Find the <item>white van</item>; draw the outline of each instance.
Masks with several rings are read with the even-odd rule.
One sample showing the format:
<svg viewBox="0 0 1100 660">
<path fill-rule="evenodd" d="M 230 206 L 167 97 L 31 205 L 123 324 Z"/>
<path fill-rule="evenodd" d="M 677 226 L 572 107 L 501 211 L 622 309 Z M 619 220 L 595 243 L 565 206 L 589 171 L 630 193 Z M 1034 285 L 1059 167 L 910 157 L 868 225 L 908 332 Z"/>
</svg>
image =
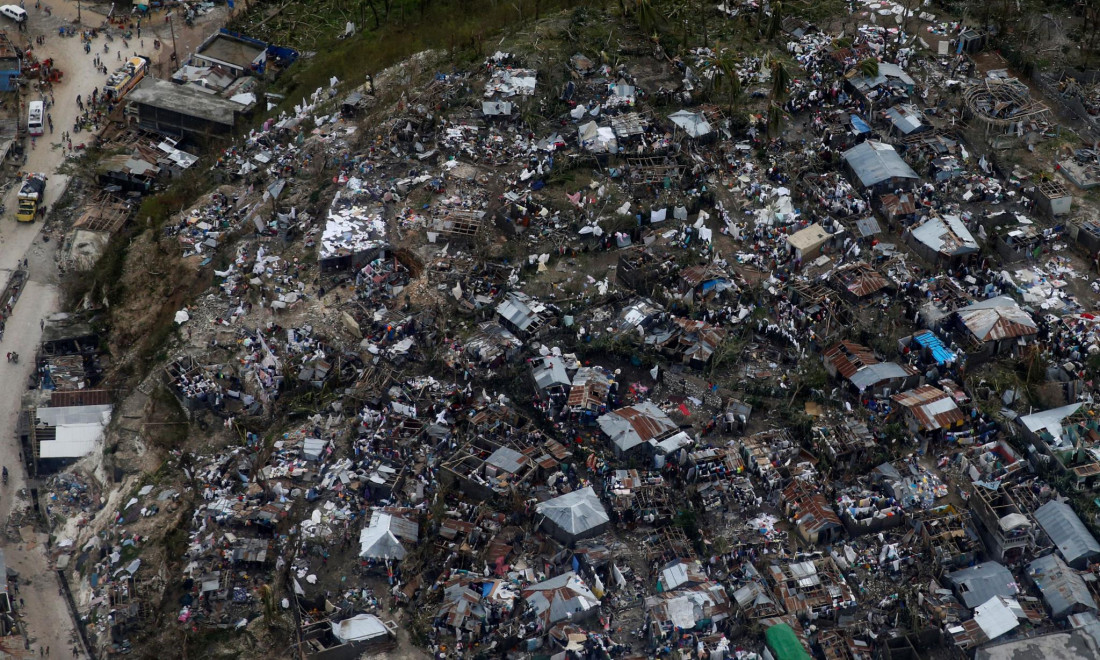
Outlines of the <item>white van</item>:
<svg viewBox="0 0 1100 660">
<path fill-rule="evenodd" d="M 33 137 L 37 137 L 43 135 L 44 131 L 43 127 L 44 103 L 41 101 L 33 101 L 28 104 L 28 133 Z"/>
<path fill-rule="evenodd" d="M 22 23 L 26 22 L 28 15 L 24 9 L 16 5 L 2 5 L 0 8 L 0 14 L 18 23 Z"/>
</svg>

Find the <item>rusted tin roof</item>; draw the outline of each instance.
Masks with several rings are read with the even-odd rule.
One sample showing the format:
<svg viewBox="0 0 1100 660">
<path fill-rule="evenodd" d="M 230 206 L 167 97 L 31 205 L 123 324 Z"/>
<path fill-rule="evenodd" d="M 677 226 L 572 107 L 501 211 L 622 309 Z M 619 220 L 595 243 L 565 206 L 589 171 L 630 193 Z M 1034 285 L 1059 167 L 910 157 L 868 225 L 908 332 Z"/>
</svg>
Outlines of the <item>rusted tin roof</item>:
<svg viewBox="0 0 1100 660">
<path fill-rule="evenodd" d="M 840 341 L 827 349 L 824 354 L 825 363 L 831 364 L 842 377 L 848 379 L 860 369 L 868 365 L 875 364 L 879 362 L 872 349 L 853 342 Z"/>
<path fill-rule="evenodd" d="M 952 397 L 945 392 L 931 385 L 925 385 L 915 389 L 894 395 L 890 398 L 900 406 L 906 408 L 916 419 L 922 430 L 934 430 L 944 428 L 951 428 L 962 423 L 965 419 L 963 412 L 956 404 Z"/>
</svg>

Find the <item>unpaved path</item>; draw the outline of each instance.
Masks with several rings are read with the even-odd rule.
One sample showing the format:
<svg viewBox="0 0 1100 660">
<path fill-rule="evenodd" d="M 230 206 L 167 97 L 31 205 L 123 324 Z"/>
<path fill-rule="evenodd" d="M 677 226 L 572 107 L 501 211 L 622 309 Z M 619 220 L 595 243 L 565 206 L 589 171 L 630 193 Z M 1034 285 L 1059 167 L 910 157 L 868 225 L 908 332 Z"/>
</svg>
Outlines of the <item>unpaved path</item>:
<svg viewBox="0 0 1100 660">
<path fill-rule="evenodd" d="M 53 1 L 50 16 L 27 1 L 28 31 L 21 34 L 3 24 L 17 45 L 33 44 L 36 36 L 45 35 L 45 44 L 34 46 L 38 59 L 54 58 L 55 67 L 63 71 L 63 81 L 52 90 L 54 105 L 50 108 L 55 130 L 26 145 L 28 156 L 24 170 L 49 174 L 44 203 L 51 208 L 65 189 L 69 178 L 56 172 L 69 155 L 60 133 L 71 130 L 78 112 L 76 97 L 89 98 L 94 87 L 102 87 L 106 77 L 97 71 L 92 61 L 97 53 L 111 72 L 120 60 L 137 53 L 151 58 L 153 73 L 172 71 L 168 61 L 172 40 L 162 12 L 156 12 L 143 24 L 142 37 L 131 40 L 127 47 L 117 35 L 111 43 L 101 36 L 91 43 L 92 51 L 86 55 L 80 37 L 59 38 L 58 27 L 76 24 L 76 2 Z M 16 426 L 40 334 L 40 321 L 58 309 L 57 272 L 54 249 L 62 233 L 56 230 L 48 243 L 42 239 L 43 222 L 25 224 L 14 221 L 17 185 L 2 199 L 7 210 L 0 218 L 0 289 L 23 258 L 30 264 L 30 279 L 6 326 L 0 352 L 16 351 L 23 357 L 18 364 L 0 363 L 0 463 L 10 469 L 9 484 L 0 491 L 0 515 L 6 523 L 14 503 L 18 508 L 29 506 L 25 473 L 20 464 Z M 70 659 L 76 638 L 75 628 L 46 548 L 47 538 L 26 525 L 18 529 L 17 540 L 0 535 L 0 543 L 7 565 L 20 573 L 21 618 L 31 641 L 27 657 L 37 657 L 48 646 L 53 657 Z M 192 29 L 175 23 L 176 42 L 181 61 L 224 20 L 224 7 L 201 18 Z M 84 26 L 101 27 L 105 17 L 84 6 L 81 13 Z M 67 227 L 74 218 L 50 218 L 51 224 Z M 18 655 L 21 650 L 11 641 L 1 651 Z M 74 147 L 85 141 L 87 132 L 72 135 Z M 153 46 L 153 37 L 159 37 L 163 45 L 158 52 Z M 37 100 L 37 93 L 28 93 L 27 100 Z"/>
</svg>

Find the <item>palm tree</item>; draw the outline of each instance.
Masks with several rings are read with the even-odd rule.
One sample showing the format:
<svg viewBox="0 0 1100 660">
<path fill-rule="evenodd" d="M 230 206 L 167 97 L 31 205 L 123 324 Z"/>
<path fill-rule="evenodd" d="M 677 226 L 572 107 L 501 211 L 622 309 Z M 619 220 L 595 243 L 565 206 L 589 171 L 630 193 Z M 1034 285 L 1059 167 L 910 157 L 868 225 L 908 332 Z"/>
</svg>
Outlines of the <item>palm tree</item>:
<svg viewBox="0 0 1100 660">
<path fill-rule="evenodd" d="M 263 616 L 264 622 L 269 628 L 275 624 L 277 611 L 274 591 L 271 586 L 267 584 L 263 584 L 259 589 L 260 596 L 263 609 Z"/>
<path fill-rule="evenodd" d="M 858 69 L 861 75 L 866 78 L 873 78 L 878 76 L 879 70 L 879 63 L 877 59 L 873 57 L 867 57 L 858 64 Z"/>
<path fill-rule="evenodd" d="M 638 0 L 637 5 L 637 17 L 639 25 L 644 33 L 654 32 L 659 21 L 661 20 L 659 14 L 650 0 Z"/>
<path fill-rule="evenodd" d="M 774 137 L 779 134 L 782 124 L 782 108 L 777 102 L 773 101 L 768 106 L 766 129 L 769 137 Z"/>
<path fill-rule="evenodd" d="M 765 34 L 765 38 L 769 40 L 773 39 L 780 29 L 782 18 L 782 2 L 776 2 L 772 7 L 771 16 Z"/>
<path fill-rule="evenodd" d="M 732 115 L 735 102 L 742 92 L 742 87 L 737 66 L 738 62 L 731 53 L 723 52 L 719 49 L 719 54 L 715 62 L 719 76 L 715 82 L 725 89 L 728 104 L 729 114 Z"/>
<path fill-rule="evenodd" d="M 772 80 L 772 99 L 773 103 L 785 100 L 791 80 L 790 74 L 781 60 L 775 59 L 771 62 Z"/>
</svg>

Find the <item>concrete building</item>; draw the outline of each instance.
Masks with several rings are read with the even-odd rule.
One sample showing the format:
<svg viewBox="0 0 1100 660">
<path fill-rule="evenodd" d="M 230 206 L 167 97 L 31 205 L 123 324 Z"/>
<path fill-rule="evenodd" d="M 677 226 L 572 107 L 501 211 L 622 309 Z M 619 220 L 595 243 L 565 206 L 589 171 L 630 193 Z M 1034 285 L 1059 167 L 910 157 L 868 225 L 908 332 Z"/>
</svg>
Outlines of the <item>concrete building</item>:
<svg viewBox="0 0 1100 660">
<path fill-rule="evenodd" d="M 12 91 L 14 88 L 13 80 L 22 76 L 22 61 L 19 51 L 9 40 L 5 31 L 0 31 L 0 91 Z"/>
<path fill-rule="evenodd" d="M 228 134 L 234 127 L 238 112 L 243 108 L 239 104 L 204 93 L 192 87 L 146 77 L 141 84 L 127 95 L 128 111 L 142 129 L 177 138 L 204 139 Z"/>
<path fill-rule="evenodd" d="M 239 76 L 250 72 L 258 73 L 263 71 L 266 63 L 268 45 L 261 41 L 235 34 L 223 29 L 207 38 L 199 47 L 192 58 L 195 66 L 224 67 Z"/>
<path fill-rule="evenodd" d="M 978 525 L 979 533 L 993 559 L 1011 564 L 1021 560 L 1025 554 L 1034 546 L 1036 534 L 1035 525 L 1021 510 L 1010 493 L 1004 489 L 993 491 L 980 487 L 975 489 L 969 501 L 970 508 Z"/>
</svg>

